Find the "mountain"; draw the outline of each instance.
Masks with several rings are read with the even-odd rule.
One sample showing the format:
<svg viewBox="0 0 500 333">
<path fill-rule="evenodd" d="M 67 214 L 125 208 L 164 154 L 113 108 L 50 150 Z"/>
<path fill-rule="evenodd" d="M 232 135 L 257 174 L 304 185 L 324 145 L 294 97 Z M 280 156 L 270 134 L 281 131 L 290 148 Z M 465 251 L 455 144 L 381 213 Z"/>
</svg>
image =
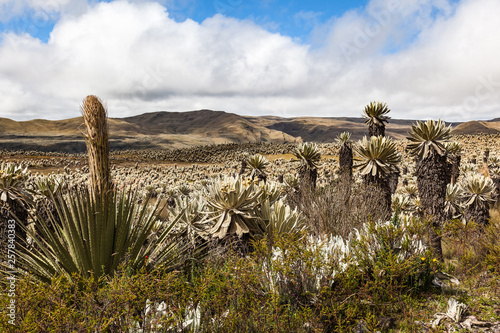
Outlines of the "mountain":
<svg viewBox="0 0 500 333">
<path fill-rule="evenodd" d="M 458 135 L 463 135 L 467 134 L 470 135 L 474 135 L 482 133 L 487 134 L 495 134 L 500 133 L 500 120 L 492 121 L 471 121 L 459 124 L 453 129 L 453 134 Z"/>
<path fill-rule="evenodd" d="M 297 140 L 294 137 L 280 131 L 274 129 L 261 126 L 250 121 L 244 117 L 234 114 L 221 111 L 199 110 L 200 111 L 182 112 L 157 112 L 147 113 L 132 117 L 122 118 L 123 121 L 137 126 L 137 133 L 144 135 L 184 135 L 201 137 L 213 143 L 219 143 L 219 141 L 234 143 L 249 142 L 293 142 Z"/>
<path fill-rule="evenodd" d="M 112 149 L 159 149 L 180 148 L 206 144 L 255 142 L 300 142 L 304 141 L 331 142 L 343 131 L 350 131 L 354 140 L 367 136 L 367 129 L 363 118 L 345 117 L 304 117 L 288 118 L 273 116 L 242 116 L 221 111 L 199 110 L 184 112 L 170 112 L 164 111 L 147 113 L 130 117 L 108 119 Z M 16 121 L 0 117 L 0 149 L 17 150 L 15 149 L 75 152 L 85 152 L 85 146 L 82 135 L 84 130 L 82 117 L 56 121 L 44 120 Z M 500 118 L 489 121 L 472 121 L 464 123 L 451 123 L 454 129 L 453 134 L 470 134 L 487 133 L 492 134 L 500 132 Z M 386 126 L 386 134 L 397 139 L 405 138 L 414 121 L 391 119 Z"/>
</svg>

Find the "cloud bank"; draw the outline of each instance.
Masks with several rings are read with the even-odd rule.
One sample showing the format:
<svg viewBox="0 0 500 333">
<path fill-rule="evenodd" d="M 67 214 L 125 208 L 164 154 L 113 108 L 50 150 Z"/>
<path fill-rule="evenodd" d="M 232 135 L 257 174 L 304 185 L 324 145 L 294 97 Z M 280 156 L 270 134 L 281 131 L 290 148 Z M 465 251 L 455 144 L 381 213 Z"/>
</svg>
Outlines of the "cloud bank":
<svg viewBox="0 0 500 333">
<path fill-rule="evenodd" d="M 37 118 L 59 119 L 79 116 L 79 105 L 86 95 L 95 94 L 107 102 L 110 117 L 120 117 L 161 110 L 191 110 L 205 108 L 247 115 L 312 116 L 359 116 L 364 106 L 374 99 L 389 103 L 392 118 L 420 119 L 439 118 L 454 121 L 495 118 L 500 114 L 500 41 L 496 35 L 500 28 L 500 21 L 492 13 L 500 13 L 500 3 L 496 0 L 463 0 L 458 3 L 446 0 L 372 0 L 364 10 L 351 11 L 314 27 L 310 43 L 301 43 L 290 37 L 270 32 L 250 20 L 240 20 L 216 14 L 200 23 L 188 19 L 180 23 L 168 16 L 168 2 L 118 1 L 107 3 L 92 3 L 82 0 L 58 0 L 50 11 L 38 0 L 0 0 L 0 8 L 11 8 L 10 15 L 16 15 L 28 9 L 50 12 L 57 20 L 47 44 L 27 34 L 3 33 L 0 44 L 0 116 L 21 120 Z"/>
</svg>

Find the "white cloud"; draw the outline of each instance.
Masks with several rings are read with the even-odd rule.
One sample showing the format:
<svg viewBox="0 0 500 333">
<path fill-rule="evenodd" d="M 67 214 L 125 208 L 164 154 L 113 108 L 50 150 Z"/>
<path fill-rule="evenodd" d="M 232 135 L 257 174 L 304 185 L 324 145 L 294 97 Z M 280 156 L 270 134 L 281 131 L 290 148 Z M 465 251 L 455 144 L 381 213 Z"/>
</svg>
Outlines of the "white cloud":
<svg viewBox="0 0 500 333">
<path fill-rule="evenodd" d="M 464 0 L 457 5 L 446 0 L 372 0 L 364 11 L 352 11 L 316 29 L 314 48 L 301 44 L 289 37 L 269 32 L 249 20 L 242 21 L 218 15 L 199 23 L 190 20 L 175 22 L 162 5 L 138 0 L 133 2 L 119 1 L 89 5 L 79 0 L 56 0 L 60 3 L 80 2 L 80 11 L 60 10 L 61 17 L 46 44 L 28 35 L 6 34 L 0 45 L 0 100 L 0 116 L 17 119 L 40 118 L 57 119 L 78 116 L 81 100 L 88 94 L 95 94 L 107 101 L 110 116 L 118 117 L 158 110 L 187 110 L 208 108 L 243 114 L 274 114 L 284 116 L 310 115 L 325 116 L 359 116 L 364 105 L 373 100 L 384 100 L 390 105 L 392 118 L 416 118 L 439 117 L 450 120 L 497 117 L 492 112 L 500 110 L 500 43 L 494 34 L 500 30 L 500 23 L 491 13 L 500 12 L 498 0 Z M 39 0 L 23 0 L 35 9 Z M 6 4 L 6 0 L 0 0 L 0 7 Z M 389 52 L 393 46 L 398 52 Z"/>
</svg>

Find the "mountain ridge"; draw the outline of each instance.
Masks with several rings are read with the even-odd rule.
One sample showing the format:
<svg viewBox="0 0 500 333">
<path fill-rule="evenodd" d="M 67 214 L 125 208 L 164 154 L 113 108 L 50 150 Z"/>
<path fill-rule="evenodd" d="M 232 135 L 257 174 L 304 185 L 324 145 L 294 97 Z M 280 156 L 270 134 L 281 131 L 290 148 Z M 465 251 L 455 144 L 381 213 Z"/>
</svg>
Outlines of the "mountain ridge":
<svg viewBox="0 0 500 333">
<path fill-rule="evenodd" d="M 296 117 L 290 118 L 275 116 L 244 116 L 226 112 L 202 109 L 193 111 L 162 111 L 150 112 L 128 117 L 108 119 L 112 149 L 143 149 L 148 148 L 157 149 L 181 148 L 207 144 L 259 142 L 268 142 L 283 143 L 309 141 L 322 142 L 333 142 L 337 135 L 345 130 L 351 132 L 353 141 L 359 139 L 369 133 L 362 117 Z M 82 117 L 77 117 L 61 120 L 51 120 L 37 119 L 25 121 L 17 121 L 6 118 L 0 118 L 0 149 L 34 149 L 39 146 L 45 149 L 64 147 L 64 140 L 71 141 L 69 151 L 78 151 L 84 148 L 82 133 L 84 129 Z M 453 126 L 453 134 L 477 134 L 482 133 L 493 134 L 500 133 L 500 117 L 487 121 L 476 121 L 448 123 Z M 416 120 L 390 119 L 386 127 L 386 135 L 398 139 L 404 139 Z"/>
</svg>

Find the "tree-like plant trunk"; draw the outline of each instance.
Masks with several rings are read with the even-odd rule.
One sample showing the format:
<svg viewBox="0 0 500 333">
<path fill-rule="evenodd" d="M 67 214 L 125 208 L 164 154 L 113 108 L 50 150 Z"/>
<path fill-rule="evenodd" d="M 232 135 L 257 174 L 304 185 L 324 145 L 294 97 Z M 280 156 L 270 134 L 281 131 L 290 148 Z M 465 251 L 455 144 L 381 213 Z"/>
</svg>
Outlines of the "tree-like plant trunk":
<svg viewBox="0 0 500 333">
<path fill-rule="evenodd" d="M 486 203 L 481 201 L 477 202 L 476 201 L 471 204 L 465 207 L 464 216 L 466 222 L 470 222 L 471 220 L 480 225 L 484 226 L 488 224 L 490 216 L 489 209 L 489 205 Z"/>
<path fill-rule="evenodd" d="M 369 125 L 369 133 L 370 137 L 373 136 L 385 136 L 385 125 L 382 123 L 381 125 L 373 123 Z"/>
<path fill-rule="evenodd" d="M 339 153 L 339 159 L 340 175 L 344 178 L 348 179 L 349 181 L 352 179 L 353 159 L 353 155 L 352 148 L 346 143 L 341 146 Z"/>
<path fill-rule="evenodd" d="M 395 193 L 399 182 L 399 177 L 401 173 L 398 167 L 395 171 L 391 172 L 388 176 L 388 185 L 390 190 L 391 196 Z"/>
<path fill-rule="evenodd" d="M 308 169 L 304 168 L 299 170 L 299 176 L 301 180 L 302 184 L 302 187 L 306 186 L 307 187 L 316 188 L 318 173 L 317 169 Z"/>
<path fill-rule="evenodd" d="M 461 155 L 451 155 L 450 158 L 452 167 L 451 168 L 451 183 L 454 184 L 456 183 L 460 174 L 460 167 L 461 159 Z"/>
<path fill-rule="evenodd" d="M 364 175 L 364 182 L 366 186 L 372 186 L 376 189 L 375 193 L 382 196 L 382 207 L 373 207 L 382 212 L 382 218 L 387 221 L 391 215 L 391 192 L 388 180 L 384 178 L 377 177 L 370 174 Z"/>
<path fill-rule="evenodd" d="M 86 132 L 84 135 L 89 161 L 90 183 L 91 191 L 101 197 L 106 196 L 112 188 L 110 173 L 109 156 L 109 137 L 107 119 L 107 113 L 99 98 L 90 94 L 84 101 L 82 107 L 82 111 Z"/>
<path fill-rule="evenodd" d="M 437 259 L 443 260 L 442 254 L 441 237 L 439 233 L 447 218 L 444 208 L 445 208 L 446 186 L 451 180 L 451 165 L 447 162 L 447 158 L 446 154 L 442 156 L 436 153 L 429 155 L 425 158 L 417 162 L 416 169 L 418 192 L 419 190 L 423 218 L 432 218 L 432 223 L 429 232 L 430 244 Z"/>
<path fill-rule="evenodd" d="M 490 152 L 490 151 L 487 147 L 484 151 L 483 160 L 484 163 L 487 163 L 489 158 Z"/>
<path fill-rule="evenodd" d="M 500 199 L 500 175 L 496 174 L 492 174 L 491 178 L 495 186 L 495 189 L 493 193 L 493 199 L 498 202 Z M 490 174 L 491 176 L 491 172 L 490 170 Z"/>
<path fill-rule="evenodd" d="M 265 173 L 261 172 L 260 171 L 257 175 L 257 177 L 259 181 L 263 181 L 265 185 L 267 182 L 267 175 Z"/>
</svg>

